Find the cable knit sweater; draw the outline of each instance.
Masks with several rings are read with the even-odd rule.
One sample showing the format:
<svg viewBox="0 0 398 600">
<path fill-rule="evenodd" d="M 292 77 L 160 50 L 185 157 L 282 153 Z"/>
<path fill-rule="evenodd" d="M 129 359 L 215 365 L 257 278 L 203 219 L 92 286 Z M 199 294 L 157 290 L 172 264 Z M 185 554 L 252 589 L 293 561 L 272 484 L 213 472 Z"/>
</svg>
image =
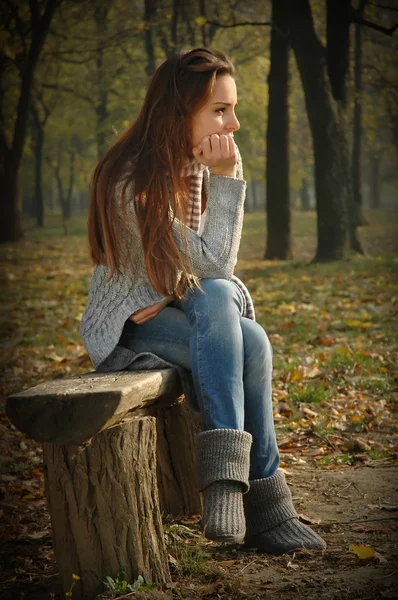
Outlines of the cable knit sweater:
<svg viewBox="0 0 398 600">
<path fill-rule="evenodd" d="M 133 271 L 108 280 L 109 268 L 95 265 L 89 289 L 88 303 L 80 324 L 81 337 L 97 371 L 113 371 L 126 369 L 161 368 L 169 364 L 150 353 L 137 355 L 133 351 L 118 345 L 125 322 L 135 311 L 157 303 L 164 299 L 151 285 L 146 275 L 143 250 L 132 199 L 127 204 L 127 224 L 130 237 L 126 244 L 133 257 Z M 246 183 L 242 178 L 242 165 L 238 165 L 237 178 L 210 174 L 204 180 L 205 190 L 207 197 L 206 220 L 203 232 L 200 236 L 176 219 L 173 224 L 173 232 L 179 248 L 184 251 L 183 228 L 186 228 L 188 247 L 194 272 L 200 278 L 215 278 L 230 279 L 233 274 L 240 242 L 243 219 L 243 211 Z M 116 191 L 116 195 L 120 194 L 121 186 Z"/>
</svg>

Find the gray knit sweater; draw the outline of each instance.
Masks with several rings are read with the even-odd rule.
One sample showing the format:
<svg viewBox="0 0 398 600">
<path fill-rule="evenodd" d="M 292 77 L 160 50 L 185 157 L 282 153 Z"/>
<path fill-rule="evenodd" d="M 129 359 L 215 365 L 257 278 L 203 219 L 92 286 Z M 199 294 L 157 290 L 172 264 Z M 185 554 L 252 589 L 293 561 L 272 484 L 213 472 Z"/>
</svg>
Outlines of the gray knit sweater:
<svg viewBox="0 0 398 600">
<path fill-rule="evenodd" d="M 134 270 L 108 281 L 109 269 L 103 266 L 95 266 L 93 272 L 89 290 L 88 303 L 82 318 L 80 328 L 81 337 L 97 371 L 113 371 L 127 369 L 164 367 L 168 364 L 152 354 L 139 355 L 118 344 L 126 320 L 136 311 L 159 302 L 165 299 L 149 284 L 144 265 L 144 255 L 132 200 L 127 205 L 127 224 L 130 237 L 126 245 L 132 253 Z M 188 247 L 191 261 L 195 274 L 200 278 L 215 278 L 230 279 L 233 274 L 240 242 L 243 219 L 243 211 L 246 183 L 242 178 L 241 164 L 236 178 L 210 174 L 204 179 L 205 190 L 207 198 L 207 216 L 204 230 L 201 236 L 186 227 Z M 173 225 L 173 232 L 180 250 L 184 251 L 182 228 L 186 226 L 176 219 Z"/>
</svg>

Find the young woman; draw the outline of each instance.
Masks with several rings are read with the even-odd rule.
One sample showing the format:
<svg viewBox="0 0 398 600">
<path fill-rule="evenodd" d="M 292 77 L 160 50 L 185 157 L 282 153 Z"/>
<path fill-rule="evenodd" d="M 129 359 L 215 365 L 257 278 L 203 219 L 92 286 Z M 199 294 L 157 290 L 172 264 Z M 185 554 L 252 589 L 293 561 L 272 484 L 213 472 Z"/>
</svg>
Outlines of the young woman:
<svg viewBox="0 0 398 600">
<path fill-rule="evenodd" d="M 301 548 L 324 549 L 325 543 L 319 536 L 299 521 L 282 471 L 278 470 L 279 458 L 273 421 L 271 388 L 272 366 L 272 349 L 266 333 L 255 321 L 251 300 L 247 289 L 233 274 L 240 242 L 246 184 L 243 179 L 241 161 L 233 135 L 240 127 L 235 112 L 237 100 L 233 66 L 225 53 L 199 48 L 177 54 L 162 64 L 153 76 L 138 118 L 107 152 L 96 168 L 92 184 L 89 220 L 89 239 L 94 267 L 87 307 L 81 322 L 81 336 L 96 368 L 102 371 L 176 365 L 185 380 L 191 378 L 194 392 L 187 397 L 200 411 L 203 431 L 198 435 L 198 479 L 203 498 L 203 527 L 206 536 L 211 540 L 241 542 L 269 553 L 283 553 Z"/>
</svg>

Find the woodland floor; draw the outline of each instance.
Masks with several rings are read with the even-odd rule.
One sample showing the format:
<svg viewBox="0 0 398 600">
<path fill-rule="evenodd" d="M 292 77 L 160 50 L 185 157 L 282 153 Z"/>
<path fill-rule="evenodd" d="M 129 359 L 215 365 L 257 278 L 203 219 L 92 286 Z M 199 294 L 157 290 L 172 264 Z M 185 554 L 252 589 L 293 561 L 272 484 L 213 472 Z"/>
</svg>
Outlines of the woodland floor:
<svg viewBox="0 0 398 600">
<path fill-rule="evenodd" d="M 397 302 L 398 230 L 396 210 L 368 211 L 369 226 L 359 228 L 365 255 L 329 264 L 309 264 L 316 246 L 314 213 L 295 213 L 293 221 L 293 261 L 263 261 L 265 227 L 263 214 L 249 214 L 246 218 L 237 274 L 248 284 L 256 305 L 257 318 L 269 335 L 274 351 L 274 414 L 282 460 L 298 511 L 329 543 L 325 553 L 303 553 L 274 557 L 232 546 L 220 546 L 206 541 L 199 533 L 198 517 L 164 525 L 174 583 L 166 589 L 129 594 L 122 597 L 161 600 L 268 598 L 284 600 L 359 600 L 398 599 L 398 445 L 396 419 L 398 410 L 397 361 Z M 85 304 L 90 270 L 83 218 L 73 218 L 67 236 L 62 238 L 56 215 L 43 232 L 30 228 L 23 243 L 1 246 L 2 298 L 0 357 L 2 372 L 0 410 L 0 599 L 5 600 L 61 600 L 51 539 L 51 529 L 44 498 L 41 448 L 10 425 L 3 411 L 6 396 L 49 379 L 90 371 L 91 364 L 78 336 L 78 324 Z M 109 592 L 97 598 L 111 598 Z"/>
</svg>

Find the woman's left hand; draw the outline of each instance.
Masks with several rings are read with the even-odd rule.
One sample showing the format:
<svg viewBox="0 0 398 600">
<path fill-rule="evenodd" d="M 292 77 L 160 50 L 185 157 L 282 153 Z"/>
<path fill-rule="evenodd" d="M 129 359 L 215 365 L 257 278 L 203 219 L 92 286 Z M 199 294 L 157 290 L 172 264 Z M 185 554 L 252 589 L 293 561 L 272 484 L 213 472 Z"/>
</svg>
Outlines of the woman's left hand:
<svg viewBox="0 0 398 600">
<path fill-rule="evenodd" d="M 137 324 L 142 324 L 152 319 L 153 318 L 170 303 L 176 298 L 172 295 L 167 297 L 161 302 L 145 308 L 138 310 L 128 318 Z"/>
</svg>

